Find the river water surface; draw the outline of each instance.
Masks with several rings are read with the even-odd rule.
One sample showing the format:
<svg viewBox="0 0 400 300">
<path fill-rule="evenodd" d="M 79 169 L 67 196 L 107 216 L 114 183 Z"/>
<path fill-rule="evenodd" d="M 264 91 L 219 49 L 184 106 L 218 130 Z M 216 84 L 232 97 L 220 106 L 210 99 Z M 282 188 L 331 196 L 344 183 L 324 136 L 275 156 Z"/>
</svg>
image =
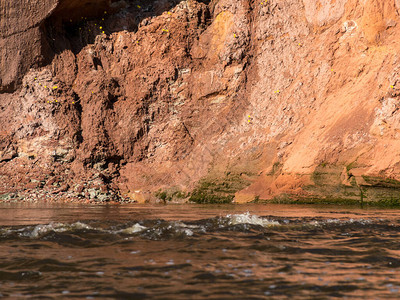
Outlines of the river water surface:
<svg viewBox="0 0 400 300">
<path fill-rule="evenodd" d="M 323 206 L 260 205 L 234 206 L 169 205 L 165 206 L 137 205 L 116 205 L 102 206 L 47 204 L 0 204 L 0 297 L 21 299 L 274 299 L 329 299 L 338 298 L 359 299 L 400 299 L 400 210 L 363 209 Z"/>
</svg>

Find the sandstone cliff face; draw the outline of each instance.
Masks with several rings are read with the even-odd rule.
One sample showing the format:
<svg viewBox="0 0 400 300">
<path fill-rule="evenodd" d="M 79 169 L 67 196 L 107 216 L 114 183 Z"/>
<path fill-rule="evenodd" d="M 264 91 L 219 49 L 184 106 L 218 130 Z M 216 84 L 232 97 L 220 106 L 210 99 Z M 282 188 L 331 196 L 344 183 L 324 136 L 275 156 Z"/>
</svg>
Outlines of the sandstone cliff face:
<svg viewBox="0 0 400 300">
<path fill-rule="evenodd" d="M 1 6 L 1 31 L 0 156 L 1 193 L 25 190 L 28 195 L 45 190 L 64 197 L 84 197 L 99 201 L 122 197 L 139 201 L 182 198 L 197 201 L 231 201 L 242 202 L 283 197 L 306 198 L 321 197 L 359 199 L 361 190 L 369 201 L 399 199 L 400 116 L 398 112 L 399 96 L 399 1 L 312 0 L 264 1 L 233 0 L 195 1 L 101 1 L 94 5 L 94 1 L 21 1 Z"/>
</svg>

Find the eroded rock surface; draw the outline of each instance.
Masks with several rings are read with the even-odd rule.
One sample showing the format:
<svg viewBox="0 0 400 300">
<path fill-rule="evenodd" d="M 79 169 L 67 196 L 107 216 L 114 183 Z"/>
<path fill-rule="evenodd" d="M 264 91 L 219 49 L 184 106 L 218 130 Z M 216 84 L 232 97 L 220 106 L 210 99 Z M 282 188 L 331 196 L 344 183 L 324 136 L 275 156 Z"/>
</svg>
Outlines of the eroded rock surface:
<svg viewBox="0 0 400 300">
<path fill-rule="evenodd" d="M 1 6 L 1 29 L 0 157 L 1 192 L 28 195 L 45 191 L 53 192 L 49 197 L 81 197 L 95 201 L 126 198 L 139 201 L 154 200 L 230 201 L 245 202 L 260 199 L 329 197 L 334 198 L 359 199 L 361 190 L 368 201 L 398 199 L 400 187 L 399 90 L 398 1 L 379 0 L 359 2 L 354 0 L 320 1 L 309 0 L 267 1 L 228 0 L 198 1 L 96 1 L 36 1 L 15 1 Z"/>
</svg>

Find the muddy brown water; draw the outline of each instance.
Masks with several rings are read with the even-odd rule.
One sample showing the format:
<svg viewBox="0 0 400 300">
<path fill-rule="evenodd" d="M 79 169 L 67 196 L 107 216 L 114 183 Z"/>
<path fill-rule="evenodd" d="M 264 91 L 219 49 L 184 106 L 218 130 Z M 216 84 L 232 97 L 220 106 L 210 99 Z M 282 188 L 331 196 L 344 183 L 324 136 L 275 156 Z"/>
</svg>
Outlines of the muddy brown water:
<svg viewBox="0 0 400 300">
<path fill-rule="evenodd" d="M 6 298 L 25 299 L 261 299 L 331 299 L 338 298 L 359 299 L 400 299 L 400 210 L 362 209 L 349 207 L 274 205 L 214 205 L 210 206 L 194 205 L 117 205 L 103 206 L 43 204 L 0 204 L 0 296 Z"/>
</svg>

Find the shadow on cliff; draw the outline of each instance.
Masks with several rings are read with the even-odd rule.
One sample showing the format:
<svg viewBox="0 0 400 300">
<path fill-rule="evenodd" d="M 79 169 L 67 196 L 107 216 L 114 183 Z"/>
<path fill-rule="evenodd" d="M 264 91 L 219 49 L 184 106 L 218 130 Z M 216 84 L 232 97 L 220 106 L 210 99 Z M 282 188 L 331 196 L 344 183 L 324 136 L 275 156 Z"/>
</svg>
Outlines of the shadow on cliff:
<svg viewBox="0 0 400 300">
<path fill-rule="evenodd" d="M 80 1 L 62 2 L 52 15 L 51 14 L 41 26 L 43 47 L 43 54 L 45 59 L 45 63 L 50 63 L 54 56 L 68 49 L 77 55 L 87 44 L 93 44 L 99 35 L 110 34 L 121 31 L 136 32 L 141 26 L 145 26 L 150 23 L 152 18 L 172 9 L 185 0 L 144 0 L 140 1 L 132 0 L 119 1 L 115 0 L 105 0 L 102 2 L 89 0 Z M 209 4 L 212 0 L 198 0 L 198 2 Z"/>
</svg>

